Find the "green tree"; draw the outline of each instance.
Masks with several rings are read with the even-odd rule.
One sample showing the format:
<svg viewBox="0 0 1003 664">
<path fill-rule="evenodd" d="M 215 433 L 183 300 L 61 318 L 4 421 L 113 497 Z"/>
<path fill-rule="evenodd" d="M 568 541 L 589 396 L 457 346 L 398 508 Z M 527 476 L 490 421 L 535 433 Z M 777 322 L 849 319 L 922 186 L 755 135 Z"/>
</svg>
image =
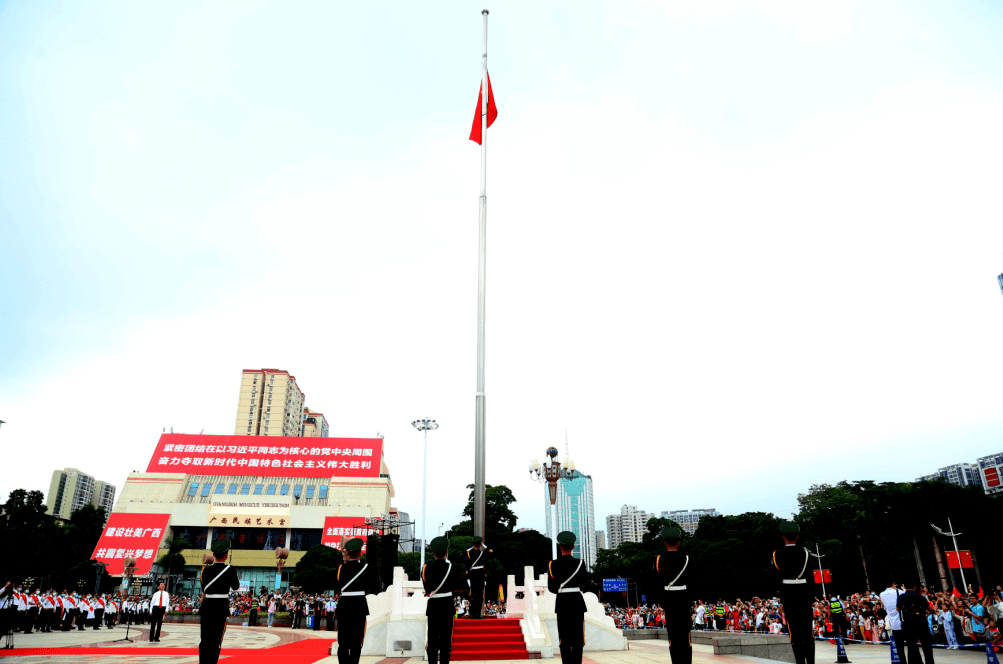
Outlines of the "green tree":
<svg viewBox="0 0 1003 664">
<path fill-rule="evenodd" d="M 343 559 L 340 551 L 324 545 L 317 545 L 310 548 L 298 562 L 291 578 L 291 583 L 302 588 L 306 593 L 317 593 L 334 588 L 338 568 Z"/>
<path fill-rule="evenodd" d="M 168 546 L 167 552 L 158 559 L 157 563 L 163 572 L 169 575 L 174 575 L 181 574 L 186 567 L 186 563 L 183 551 L 191 547 L 190 543 L 182 537 L 174 537 L 171 541 Z M 173 586 L 173 579 L 171 579 L 170 586 Z M 174 592 L 170 587 L 168 592 Z"/>
</svg>

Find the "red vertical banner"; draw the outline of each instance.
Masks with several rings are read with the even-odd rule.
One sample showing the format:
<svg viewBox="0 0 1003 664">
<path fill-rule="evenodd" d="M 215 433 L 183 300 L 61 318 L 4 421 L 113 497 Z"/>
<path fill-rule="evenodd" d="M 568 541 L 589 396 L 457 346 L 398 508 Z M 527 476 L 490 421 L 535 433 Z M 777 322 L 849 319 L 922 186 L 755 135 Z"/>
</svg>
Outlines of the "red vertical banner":
<svg viewBox="0 0 1003 664">
<path fill-rule="evenodd" d="M 367 536 L 378 533 L 371 527 L 367 526 L 365 517 L 347 517 L 327 516 L 325 521 L 321 544 L 329 547 L 340 550 L 342 537 L 361 538 L 366 542 Z M 366 544 L 364 543 L 362 551 L 366 553 Z"/>
<path fill-rule="evenodd" d="M 137 562 L 135 574 L 147 574 L 158 557 L 160 545 L 170 519 L 170 514 L 112 513 L 96 546 L 92 559 L 108 564 L 106 572 L 113 575 L 124 574 L 124 558 L 135 558 Z"/>
</svg>

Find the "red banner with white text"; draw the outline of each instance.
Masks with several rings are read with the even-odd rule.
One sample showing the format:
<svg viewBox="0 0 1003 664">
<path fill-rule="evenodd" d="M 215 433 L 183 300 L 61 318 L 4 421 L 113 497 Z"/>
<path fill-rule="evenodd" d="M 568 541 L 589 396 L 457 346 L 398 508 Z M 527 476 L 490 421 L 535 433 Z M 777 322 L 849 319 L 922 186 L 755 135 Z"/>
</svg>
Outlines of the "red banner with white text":
<svg viewBox="0 0 1003 664">
<path fill-rule="evenodd" d="M 138 575 L 149 573 L 152 565 L 159 555 L 159 548 L 170 518 L 170 514 L 112 513 L 103 531 L 91 559 L 109 564 L 105 569 L 108 574 L 117 575 L 124 574 L 124 558 L 136 558 L 138 563 L 134 573 Z"/>
<path fill-rule="evenodd" d="M 342 537 L 353 538 L 357 537 L 363 539 L 366 543 L 368 535 L 379 534 L 380 531 L 366 525 L 366 517 L 347 517 L 327 516 L 325 520 L 321 544 L 329 547 L 340 550 Z M 366 544 L 361 551 L 366 552 Z"/>
<path fill-rule="evenodd" d="M 379 477 L 383 440 L 379 438 L 328 438 L 162 434 L 146 472 L 163 472 L 214 475 L 322 478 L 339 477 Z"/>
</svg>

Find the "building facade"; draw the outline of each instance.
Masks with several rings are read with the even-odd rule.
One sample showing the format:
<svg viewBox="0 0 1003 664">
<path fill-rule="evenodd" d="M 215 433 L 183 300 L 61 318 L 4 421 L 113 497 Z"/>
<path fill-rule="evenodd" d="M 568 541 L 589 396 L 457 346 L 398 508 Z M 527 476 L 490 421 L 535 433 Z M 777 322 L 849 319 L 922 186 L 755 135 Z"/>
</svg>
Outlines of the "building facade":
<svg viewBox="0 0 1003 664">
<path fill-rule="evenodd" d="M 234 435 L 254 436 L 302 437 L 303 433 L 303 422 L 305 410 L 305 395 L 296 383 L 296 379 L 287 371 L 276 369 L 261 369 L 257 370 L 243 370 L 242 375 Z"/>
<path fill-rule="evenodd" d="M 313 411 L 305 407 L 303 417 L 302 437 L 323 437 L 325 438 L 329 436 L 329 426 L 323 414 L 318 412 Z"/>
<path fill-rule="evenodd" d="M 966 463 L 957 463 L 940 469 L 935 473 L 918 478 L 917 481 L 934 481 L 941 479 L 953 484 L 961 486 L 983 486 L 983 481 L 979 461 L 974 464 Z"/>
<path fill-rule="evenodd" d="M 116 486 L 97 480 L 93 477 L 74 468 L 53 471 L 46 500 L 49 514 L 58 519 L 69 520 L 73 512 L 88 504 L 105 508 L 106 515 L 111 513 L 115 495 Z"/>
<path fill-rule="evenodd" d="M 395 491 L 383 456 L 383 439 L 316 438 L 261 436 L 220 436 L 165 434 L 160 437 L 146 471 L 129 474 L 93 557 L 108 564 L 108 574 L 121 576 L 124 558 L 137 558 L 137 583 L 150 582 L 152 566 L 176 536 L 184 538 L 193 547 L 183 552 L 190 571 L 196 571 L 214 540 L 229 539 L 232 553 L 228 562 L 237 569 L 243 588 L 285 591 L 297 563 L 310 547 L 321 544 L 339 549 L 344 538 L 378 533 L 370 522 L 397 511 L 390 505 Z M 277 573 L 274 551 L 277 546 L 291 549 L 283 571 Z M 195 592 L 194 581 L 186 581 L 179 593 Z"/>
<path fill-rule="evenodd" d="M 583 560 L 590 571 L 596 565 L 596 536 L 592 477 L 575 470 L 569 473 L 567 477 L 558 481 L 556 506 L 557 518 L 557 532 L 570 531 L 576 534 L 576 542 L 573 556 Z M 552 515 L 548 484 L 543 484 L 547 528 L 550 533 Z"/>
<path fill-rule="evenodd" d="M 601 530 L 596 530 L 596 547 L 597 551 L 607 548 L 606 543 L 605 531 Z"/>
<path fill-rule="evenodd" d="M 985 492 L 991 494 L 1003 492 L 1003 484 L 1001 484 L 1001 478 L 1003 478 L 1003 453 L 999 453 L 979 458 L 976 463 L 978 467 L 979 477 L 980 481 Z"/>
<path fill-rule="evenodd" d="M 639 510 L 633 505 L 623 505 L 619 514 L 606 516 L 606 531 L 610 549 L 616 549 L 622 542 L 641 542 L 644 535 L 647 531 L 647 522 L 652 518 L 656 518 L 654 514 Z"/>
<path fill-rule="evenodd" d="M 696 532 L 700 519 L 705 516 L 720 516 L 714 507 L 709 509 L 678 510 L 661 512 L 661 519 L 669 519 L 675 522 L 691 536 Z"/>
</svg>

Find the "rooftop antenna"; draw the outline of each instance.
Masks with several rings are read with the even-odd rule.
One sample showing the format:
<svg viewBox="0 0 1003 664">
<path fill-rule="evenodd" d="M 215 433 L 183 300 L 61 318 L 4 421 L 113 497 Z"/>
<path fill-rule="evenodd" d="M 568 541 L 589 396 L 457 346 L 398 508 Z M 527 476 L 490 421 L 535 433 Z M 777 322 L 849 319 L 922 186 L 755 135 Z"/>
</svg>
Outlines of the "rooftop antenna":
<svg viewBox="0 0 1003 664">
<path fill-rule="evenodd" d="M 571 458 L 570 457 L 568 443 L 568 431 L 566 428 L 565 435 L 565 443 L 566 451 L 565 449 L 566 454 L 565 456 L 566 460 Z"/>
<path fill-rule="evenodd" d="M 201 429 L 199 435 L 202 435 L 204 431 L 204 427 L 202 430 Z"/>
</svg>

